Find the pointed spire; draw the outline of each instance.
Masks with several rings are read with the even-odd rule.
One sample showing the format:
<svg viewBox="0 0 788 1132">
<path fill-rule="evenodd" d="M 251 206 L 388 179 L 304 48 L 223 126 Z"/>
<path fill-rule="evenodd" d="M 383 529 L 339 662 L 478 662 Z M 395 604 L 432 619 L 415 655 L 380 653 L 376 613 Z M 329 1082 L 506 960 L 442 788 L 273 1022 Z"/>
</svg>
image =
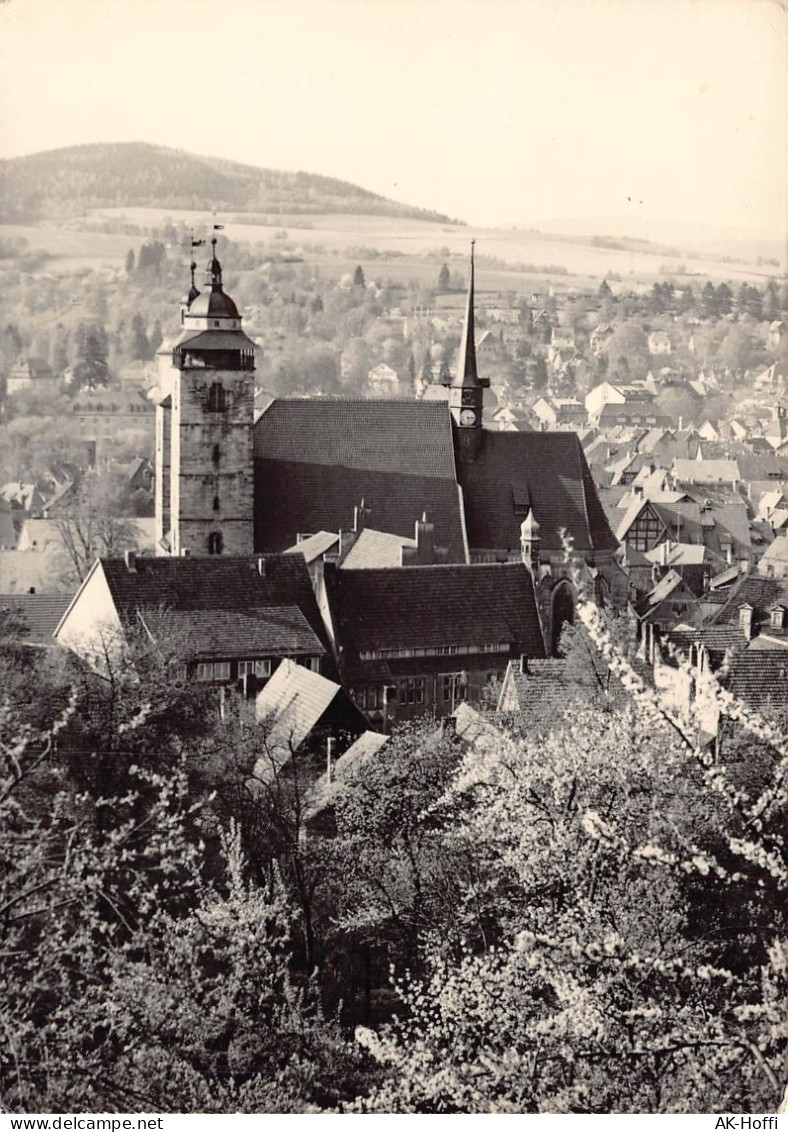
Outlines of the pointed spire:
<svg viewBox="0 0 788 1132">
<path fill-rule="evenodd" d="M 478 379 L 475 346 L 474 309 L 474 254 L 475 240 L 471 240 L 471 249 L 469 283 L 465 317 L 458 355 L 456 372 L 453 383 L 455 386 L 472 387 L 478 385 Z"/>
<path fill-rule="evenodd" d="M 456 387 L 489 387 L 489 380 L 480 379 L 478 375 L 475 344 L 474 307 L 475 270 L 474 257 L 475 239 L 471 239 L 470 269 L 466 311 L 463 329 L 458 353 L 456 373 L 452 384 Z"/>
</svg>

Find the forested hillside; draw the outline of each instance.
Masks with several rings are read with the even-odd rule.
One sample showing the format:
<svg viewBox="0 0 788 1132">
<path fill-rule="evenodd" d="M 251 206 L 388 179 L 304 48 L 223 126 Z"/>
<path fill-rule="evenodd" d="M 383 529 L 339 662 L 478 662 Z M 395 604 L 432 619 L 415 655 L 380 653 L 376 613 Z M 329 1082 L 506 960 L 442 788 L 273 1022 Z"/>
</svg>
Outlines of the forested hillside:
<svg viewBox="0 0 788 1132">
<path fill-rule="evenodd" d="M 61 218 L 101 207 L 151 207 L 230 210 L 257 213 L 314 213 L 337 212 L 365 215 L 386 215 L 446 222 L 447 216 L 397 203 L 355 185 L 332 178 L 302 172 L 294 173 L 260 168 L 143 143 L 77 145 L 0 162 L 0 221 L 11 222 Z"/>
</svg>

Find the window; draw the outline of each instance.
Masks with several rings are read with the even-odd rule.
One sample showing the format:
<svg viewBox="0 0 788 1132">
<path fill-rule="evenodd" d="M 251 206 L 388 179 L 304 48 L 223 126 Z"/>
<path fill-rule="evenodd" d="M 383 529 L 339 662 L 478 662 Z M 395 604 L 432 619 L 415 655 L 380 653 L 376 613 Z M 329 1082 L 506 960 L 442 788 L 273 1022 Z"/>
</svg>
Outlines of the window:
<svg viewBox="0 0 788 1132">
<path fill-rule="evenodd" d="M 636 550 L 645 551 L 652 548 L 656 543 L 663 529 L 659 520 L 654 515 L 644 514 L 633 526 L 627 536 L 627 543 Z"/>
<path fill-rule="evenodd" d="M 414 677 L 405 679 L 399 681 L 399 699 L 402 704 L 413 705 L 424 704 L 426 695 L 426 678 L 422 677 Z"/>
<path fill-rule="evenodd" d="M 212 412 L 224 412 L 227 406 L 226 401 L 226 391 L 221 383 L 213 382 L 209 390 L 206 408 Z"/>
<path fill-rule="evenodd" d="M 382 702 L 381 689 L 376 685 L 359 686 L 351 690 L 351 697 L 359 708 L 366 711 L 373 711 L 379 709 Z"/>
<path fill-rule="evenodd" d="M 442 693 L 444 704 L 450 704 L 452 708 L 458 703 L 467 698 L 467 675 L 464 671 L 455 673 L 450 673 L 442 675 Z"/>
<path fill-rule="evenodd" d="M 208 537 L 208 551 L 209 555 L 220 555 L 223 550 L 223 536 L 221 532 L 211 532 Z"/>
<path fill-rule="evenodd" d="M 246 675 L 252 675 L 258 677 L 270 677 L 272 669 L 272 663 L 270 659 L 263 659 L 259 660 L 242 660 L 238 662 L 238 677 L 241 678 Z"/>
<path fill-rule="evenodd" d="M 220 510 L 220 501 L 218 496 L 215 496 L 213 500 L 213 510 L 216 512 Z"/>
<path fill-rule="evenodd" d="M 200 681 L 205 681 L 228 680 L 230 676 L 230 664 L 228 660 L 224 662 L 200 662 L 197 666 L 197 679 Z"/>
</svg>

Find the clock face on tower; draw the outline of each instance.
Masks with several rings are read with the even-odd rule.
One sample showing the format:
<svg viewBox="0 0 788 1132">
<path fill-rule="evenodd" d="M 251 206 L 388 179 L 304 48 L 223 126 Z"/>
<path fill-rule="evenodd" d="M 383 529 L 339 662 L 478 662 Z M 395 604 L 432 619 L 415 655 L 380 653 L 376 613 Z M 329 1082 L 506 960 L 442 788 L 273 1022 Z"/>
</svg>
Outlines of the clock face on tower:
<svg viewBox="0 0 788 1132">
<path fill-rule="evenodd" d="M 466 408 L 460 414 L 460 423 L 465 426 L 470 426 L 474 424 L 476 420 L 476 415 L 473 410 Z"/>
</svg>

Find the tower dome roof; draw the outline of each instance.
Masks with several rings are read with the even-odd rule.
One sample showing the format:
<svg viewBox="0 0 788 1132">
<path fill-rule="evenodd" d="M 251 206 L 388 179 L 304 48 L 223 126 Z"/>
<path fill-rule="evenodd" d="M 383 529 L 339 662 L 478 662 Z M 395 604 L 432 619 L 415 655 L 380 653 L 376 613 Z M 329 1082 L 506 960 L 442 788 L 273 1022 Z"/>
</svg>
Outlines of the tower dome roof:
<svg viewBox="0 0 788 1132">
<path fill-rule="evenodd" d="M 232 298 L 219 289 L 203 292 L 194 299 L 189 309 L 189 315 L 200 317 L 240 319 L 237 307 Z"/>
</svg>

